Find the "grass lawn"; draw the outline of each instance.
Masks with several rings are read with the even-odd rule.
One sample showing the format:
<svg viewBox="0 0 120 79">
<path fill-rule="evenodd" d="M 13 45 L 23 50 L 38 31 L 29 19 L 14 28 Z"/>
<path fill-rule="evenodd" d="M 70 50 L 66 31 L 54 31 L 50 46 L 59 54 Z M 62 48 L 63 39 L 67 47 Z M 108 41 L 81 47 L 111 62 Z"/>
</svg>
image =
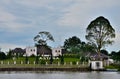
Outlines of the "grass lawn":
<svg viewBox="0 0 120 79">
<path fill-rule="evenodd" d="M 77 58 L 64 58 L 64 63 L 65 61 L 66 65 L 62 64 L 64 65 L 59 65 L 58 62 L 60 63 L 60 59 L 54 59 L 53 64 L 49 64 L 50 62 L 50 60 L 48 59 L 40 59 L 38 64 L 33 63 L 35 62 L 35 57 L 30 57 L 28 58 L 29 62 L 29 64 L 25 64 L 25 57 L 18 57 L 20 58 L 15 58 L 14 61 L 11 57 L 11 59 L 1 60 L 0 61 L 0 68 L 68 68 L 83 67 L 87 67 L 87 64 L 83 66 L 82 64 L 76 65 L 77 64 L 73 62 L 79 62 L 80 64 L 80 60 Z M 44 61 L 44 64 L 39 63 L 41 62 Z M 74 63 L 72 64 L 74 65 L 70 65 L 70 62 Z M 21 60 L 23 63 L 24 64 L 21 64 Z M 46 65 L 46 61 L 48 64 L 49 65 Z M 3 63 L 2 65 L 1 63 L 2 61 Z M 9 65 L 8 63 L 9 61 Z M 14 63 L 15 61 L 15 65 Z"/>
<path fill-rule="evenodd" d="M 15 58 L 14 60 L 11 58 L 12 59 L 0 60 L 0 65 L 3 60 L 3 64 L 9 64 L 7 63 L 11 64 L 15 64 L 14 63 L 15 60 L 16 64 L 21 64 L 21 62 L 25 63 L 25 57 L 18 57 L 20 58 Z M 80 62 L 80 59 L 76 58 L 64 58 L 64 62 L 68 63 L 73 62 Z M 36 58 L 34 57 L 28 57 L 29 64 L 34 64 Z M 39 64 L 41 61 L 48 62 L 49 65 L 50 60 L 48 59 L 39 59 Z M 60 59 L 54 59 L 53 62 L 53 64 L 58 64 L 59 61 L 60 63 Z"/>
</svg>

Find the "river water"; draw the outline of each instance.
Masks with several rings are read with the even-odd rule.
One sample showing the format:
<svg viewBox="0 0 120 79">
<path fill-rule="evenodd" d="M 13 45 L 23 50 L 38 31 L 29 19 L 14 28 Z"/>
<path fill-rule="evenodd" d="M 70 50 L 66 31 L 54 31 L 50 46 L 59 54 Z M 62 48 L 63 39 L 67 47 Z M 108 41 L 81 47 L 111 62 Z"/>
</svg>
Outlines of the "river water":
<svg viewBox="0 0 120 79">
<path fill-rule="evenodd" d="M 120 79 L 120 72 L 94 72 L 96 71 L 92 72 L 65 72 L 55 71 L 49 72 L 51 71 L 39 72 L 30 72 L 26 71 L 28 72 L 0 72 L 0 79 Z"/>
</svg>

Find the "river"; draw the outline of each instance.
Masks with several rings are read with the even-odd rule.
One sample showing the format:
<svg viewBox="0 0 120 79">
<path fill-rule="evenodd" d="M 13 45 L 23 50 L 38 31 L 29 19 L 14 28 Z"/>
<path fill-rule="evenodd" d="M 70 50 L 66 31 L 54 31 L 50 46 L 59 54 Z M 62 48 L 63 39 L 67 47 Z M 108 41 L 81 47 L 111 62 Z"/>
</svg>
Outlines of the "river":
<svg viewBox="0 0 120 79">
<path fill-rule="evenodd" d="M 27 72 L 0 72 L 0 79 L 120 79 L 120 72 L 94 72 L 96 71 L 90 72 L 67 72 L 53 71 L 49 72 L 51 71 L 39 72 L 31 72 L 25 71 Z"/>
</svg>

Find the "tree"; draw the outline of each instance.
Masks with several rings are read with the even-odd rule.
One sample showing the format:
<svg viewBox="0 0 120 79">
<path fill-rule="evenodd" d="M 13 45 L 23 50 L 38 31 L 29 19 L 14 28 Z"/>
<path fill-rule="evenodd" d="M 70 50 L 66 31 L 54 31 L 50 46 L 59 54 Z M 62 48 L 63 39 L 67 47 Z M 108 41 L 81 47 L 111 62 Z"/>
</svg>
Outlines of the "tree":
<svg viewBox="0 0 120 79">
<path fill-rule="evenodd" d="M 63 54 L 59 56 L 60 58 L 60 63 L 63 64 L 64 64 L 64 58 Z"/>
<path fill-rule="evenodd" d="M 64 43 L 64 47 L 67 51 L 72 53 L 79 52 L 80 44 L 81 46 L 81 41 L 78 37 L 74 36 L 73 37 L 66 39 Z"/>
<path fill-rule="evenodd" d="M 53 41 L 54 41 L 53 37 L 49 32 L 43 31 L 41 32 L 39 32 L 38 35 L 37 34 L 34 38 L 35 43 L 36 41 L 36 45 L 47 45 L 47 41 L 50 41 L 48 40 Z"/>
<path fill-rule="evenodd" d="M 28 56 L 26 54 L 25 59 L 25 64 L 28 64 Z"/>
<path fill-rule="evenodd" d="M 39 63 L 39 59 L 38 54 L 35 58 L 35 64 L 38 64 Z"/>
<path fill-rule="evenodd" d="M 7 54 L 7 58 L 12 58 L 13 57 L 12 52 L 12 50 L 10 48 L 9 51 Z"/>
<path fill-rule="evenodd" d="M 108 55 L 108 51 L 103 49 L 102 51 L 101 49 L 101 53 L 107 55 Z"/>
<path fill-rule="evenodd" d="M 120 51 L 117 52 L 113 51 L 112 51 L 110 55 L 112 59 L 114 59 L 116 61 L 120 61 Z"/>
<path fill-rule="evenodd" d="M 6 59 L 6 57 L 5 53 L 0 51 L 0 60 L 2 60 Z"/>
<path fill-rule="evenodd" d="M 96 46 L 96 50 L 98 53 L 99 54 L 100 54 L 100 50 L 107 45 L 114 43 L 113 42 L 112 38 L 115 38 L 115 31 L 108 20 L 105 18 L 101 16 L 97 18 L 90 23 L 87 28 L 86 31 L 87 32 L 86 39 L 90 42 Z"/>
<path fill-rule="evenodd" d="M 41 55 L 42 53 L 43 57 L 46 51 L 51 51 L 50 47 L 47 45 L 47 41 L 53 41 L 54 43 L 54 39 L 53 36 L 49 33 L 51 32 L 41 31 L 43 32 L 39 32 L 38 35 L 37 34 L 34 38 L 35 44 L 37 47 L 38 52 L 36 53 Z M 40 51 L 39 52 L 39 50 L 40 50 Z"/>
<path fill-rule="evenodd" d="M 93 52 L 94 53 L 95 52 L 95 48 L 94 45 L 88 42 L 89 43 L 82 42 L 81 45 L 81 52 L 84 53 L 88 53 Z"/>
<path fill-rule="evenodd" d="M 50 64 L 54 63 L 53 62 L 53 56 L 51 52 L 50 60 Z"/>
</svg>

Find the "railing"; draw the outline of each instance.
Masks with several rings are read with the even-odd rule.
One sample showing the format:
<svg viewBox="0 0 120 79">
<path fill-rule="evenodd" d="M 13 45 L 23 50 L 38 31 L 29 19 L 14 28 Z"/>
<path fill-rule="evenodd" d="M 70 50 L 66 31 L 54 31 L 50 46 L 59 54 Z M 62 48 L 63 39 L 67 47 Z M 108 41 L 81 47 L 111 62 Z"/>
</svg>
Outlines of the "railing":
<svg viewBox="0 0 120 79">
<path fill-rule="evenodd" d="M 33 62 L 28 61 L 26 64 L 25 61 L 15 62 L 17 61 L 0 61 L 0 68 L 5 68 L 9 67 L 9 68 L 13 67 L 18 68 L 16 67 L 20 68 L 18 67 L 22 68 L 23 66 L 23 68 L 28 67 L 26 68 L 33 67 L 31 68 L 41 67 L 45 67 L 43 68 L 48 67 L 46 68 L 52 67 L 52 68 L 56 67 L 60 68 L 63 67 L 61 68 L 68 67 L 68 68 L 71 67 L 88 67 L 89 66 L 87 62 L 83 62 L 81 63 L 77 61 L 78 62 L 64 62 L 64 64 L 62 64 L 59 62 L 51 64 L 48 63 L 50 62 L 45 62 L 44 64 L 38 63 L 37 65 L 35 61 Z"/>
</svg>

